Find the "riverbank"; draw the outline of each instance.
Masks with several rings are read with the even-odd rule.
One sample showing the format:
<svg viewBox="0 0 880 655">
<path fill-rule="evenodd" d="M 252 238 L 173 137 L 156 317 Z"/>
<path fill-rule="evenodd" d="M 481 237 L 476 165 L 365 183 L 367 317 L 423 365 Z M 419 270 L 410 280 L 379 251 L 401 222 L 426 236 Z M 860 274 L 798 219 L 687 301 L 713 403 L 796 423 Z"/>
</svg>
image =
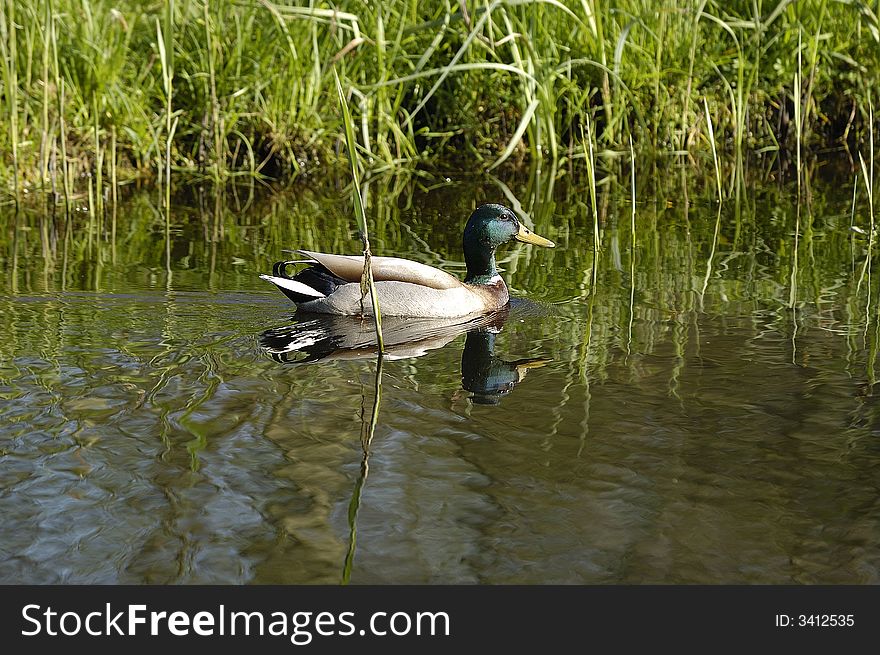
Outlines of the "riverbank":
<svg viewBox="0 0 880 655">
<path fill-rule="evenodd" d="M 514 0 L 489 2 L 345 2 L 298 7 L 269 2 L 172 2 L 5 0 L 0 18 L 2 92 L 0 188 L 10 198 L 30 188 L 51 188 L 59 194 L 86 193 L 84 180 L 91 180 L 95 197 L 106 196 L 121 178 L 165 176 L 179 171 L 220 181 L 236 175 L 282 178 L 321 170 L 340 159 L 342 128 L 333 80 L 333 69 L 339 74 L 357 124 L 363 159 L 373 170 L 454 167 L 478 171 L 541 161 L 561 168 L 584 156 L 583 132 L 590 123 L 600 151 L 628 153 L 631 138 L 637 151 L 654 155 L 687 154 L 711 167 L 713 140 L 722 159 L 780 151 L 794 161 L 797 153 L 846 146 L 854 153 L 870 148 L 872 89 L 880 86 L 880 21 L 868 5 L 833 2 L 749 4 L 738 9 L 710 1 L 646 3 L 623 0 L 611 7 L 586 0 Z"/>
</svg>

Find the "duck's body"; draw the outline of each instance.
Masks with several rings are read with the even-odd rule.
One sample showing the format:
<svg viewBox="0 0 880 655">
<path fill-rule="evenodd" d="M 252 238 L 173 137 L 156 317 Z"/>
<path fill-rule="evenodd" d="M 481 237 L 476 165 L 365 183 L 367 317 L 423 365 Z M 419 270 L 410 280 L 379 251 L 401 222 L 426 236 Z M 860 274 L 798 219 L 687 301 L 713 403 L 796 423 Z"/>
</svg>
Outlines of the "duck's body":
<svg viewBox="0 0 880 655">
<path fill-rule="evenodd" d="M 508 288 L 495 266 L 494 252 L 498 246 L 514 239 L 547 247 L 554 247 L 552 242 L 532 233 L 518 222 L 512 211 L 500 205 L 482 205 L 472 214 L 464 231 L 463 246 L 468 272 L 464 282 L 441 270 L 418 262 L 392 257 L 371 257 L 371 268 L 381 312 L 390 316 L 452 318 L 498 310 L 509 303 Z M 303 310 L 311 312 L 344 315 L 373 314 L 370 296 L 362 294 L 360 282 L 364 266 L 363 256 L 348 256 L 298 250 L 307 259 L 275 264 L 272 276 L 260 275 L 274 284 Z M 287 265 L 305 263 L 311 264 L 291 278 L 284 273 Z"/>
<path fill-rule="evenodd" d="M 439 290 L 413 283 L 396 281 L 383 281 L 375 283 L 380 308 L 383 315 L 422 318 L 454 318 L 503 308 L 509 302 L 509 295 L 505 284 L 499 277 L 497 284 L 484 287 L 471 287 L 465 284 L 453 289 Z M 363 298 L 359 282 L 350 282 L 340 286 L 329 296 L 299 303 L 301 310 L 313 312 L 346 315 L 373 315 L 372 302 L 369 293 Z"/>
</svg>

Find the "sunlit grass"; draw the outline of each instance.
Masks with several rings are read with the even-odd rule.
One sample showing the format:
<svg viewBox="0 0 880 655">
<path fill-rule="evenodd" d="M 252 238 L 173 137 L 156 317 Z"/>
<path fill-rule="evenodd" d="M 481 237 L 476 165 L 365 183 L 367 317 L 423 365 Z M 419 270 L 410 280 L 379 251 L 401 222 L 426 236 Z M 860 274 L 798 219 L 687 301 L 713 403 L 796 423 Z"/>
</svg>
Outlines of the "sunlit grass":
<svg viewBox="0 0 880 655">
<path fill-rule="evenodd" d="M 315 170 L 339 159 L 337 141 L 343 127 L 334 100 L 333 68 L 351 95 L 352 118 L 371 170 L 457 165 L 486 170 L 528 161 L 557 171 L 584 154 L 578 128 L 590 117 L 599 152 L 625 155 L 628 136 L 633 134 L 644 151 L 656 154 L 708 153 L 701 97 L 709 100 L 720 158 L 796 147 L 795 132 L 805 151 L 848 139 L 850 147 L 866 145 L 869 133 L 868 96 L 880 77 L 880 22 L 871 8 L 861 3 L 724 3 L 717 0 L 597 3 L 590 0 L 395 1 L 291 4 L 261 0 L 228 3 L 211 0 L 139 2 L 132 0 L 4 0 L 0 5 L 0 47 L 4 115 L 0 118 L 1 180 L 10 196 L 21 186 L 49 184 L 69 195 L 84 172 L 95 176 L 97 203 L 106 193 L 112 161 L 116 178 L 167 173 L 166 167 L 219 180 L 238 174 L 275 177 Z M 173 140 L 168 116 L 178 121 Z M 169 93 L 168 76 L 173 70 L 173 94 Z"/>
</svg>

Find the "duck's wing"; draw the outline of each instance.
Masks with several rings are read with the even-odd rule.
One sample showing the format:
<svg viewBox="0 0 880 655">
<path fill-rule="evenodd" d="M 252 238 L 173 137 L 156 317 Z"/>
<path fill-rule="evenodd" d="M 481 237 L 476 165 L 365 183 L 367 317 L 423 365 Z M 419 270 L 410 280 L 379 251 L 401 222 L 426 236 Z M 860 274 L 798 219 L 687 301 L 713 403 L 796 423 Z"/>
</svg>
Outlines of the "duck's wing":
<svg viewBox="0 0 880 655">
<path fill-rule="evenodd" d="M 461 287 L 462 283 L 458 278 L 444 271 L 428 265 L 400 258 L 390 257 L 371 257 L 372 274 L 375 281 L 398 281 L 420 285 L 439 290 L 451 289 Z M 342 279 L 351 282 L 360 282 L 364 264 L 364 256 L 352 256 L 331 254 L 302 250 L 297 250 L 297 252 L 320 264 Z"/>
</svg>

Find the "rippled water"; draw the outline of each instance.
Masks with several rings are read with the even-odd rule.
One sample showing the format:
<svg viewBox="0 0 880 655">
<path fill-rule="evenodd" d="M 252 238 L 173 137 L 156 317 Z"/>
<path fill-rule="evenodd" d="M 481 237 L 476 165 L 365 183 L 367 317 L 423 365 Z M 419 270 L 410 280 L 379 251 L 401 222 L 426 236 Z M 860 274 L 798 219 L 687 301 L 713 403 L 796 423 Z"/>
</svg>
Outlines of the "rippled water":
<svg viewBox="0 0 880 655">
<path fill-rule="evenodd" d="M 200 190 L 180 199 L 172 215 L 169 275 L 161 207 L 155 193 L 135 192 L 103 220 L 31 209 L 5 215 L 0 362 L 0 581 L 47 583 L 399 583 L 880 583 L 880 448 L 874 366 L 880 328 L 877 275 L 871 271 L 868 240 L 849 225 L 868 226 L 864 199 L 858 199 L 853 219 L 851 182 L 817 182 L 798 206 L 795 189 L 759 174 L 717 209 L 711 186 L 677 169 L 659 174 L 639 194 L 633 236 L 627 178 L 611 179 L 602 190 L 600 249 L 594 259 L 593 227 L 584 185 L 531 178 L 505 185 L 489 179 L 451 181 L 437 186 L 395 180 L 374 182 L 368 190 L 375 253 L 410 257 L 460 273 L 460 229 L 475 202 L 519 203 L 538 231 L 560 244 L 554 252 L 523 246 L 505 251 L 503 271 L 519 301 L 488 325 L 431 328 L 383 362 L 378 416 L 366 459 L 362 447 L 375 401 L 376 362 L 369 349 L 369 324 L 308 321 L 283 296 L 258 278 L 289 247 L 357 253 L 346 189 L 298 187 L 278 194 Z M 333 348 L 286 354 L 282 350 L 306 329 L 334 336 Z M 408 338 L 407 326 L 389 322 L 389 332 Z"/>
</svg>

